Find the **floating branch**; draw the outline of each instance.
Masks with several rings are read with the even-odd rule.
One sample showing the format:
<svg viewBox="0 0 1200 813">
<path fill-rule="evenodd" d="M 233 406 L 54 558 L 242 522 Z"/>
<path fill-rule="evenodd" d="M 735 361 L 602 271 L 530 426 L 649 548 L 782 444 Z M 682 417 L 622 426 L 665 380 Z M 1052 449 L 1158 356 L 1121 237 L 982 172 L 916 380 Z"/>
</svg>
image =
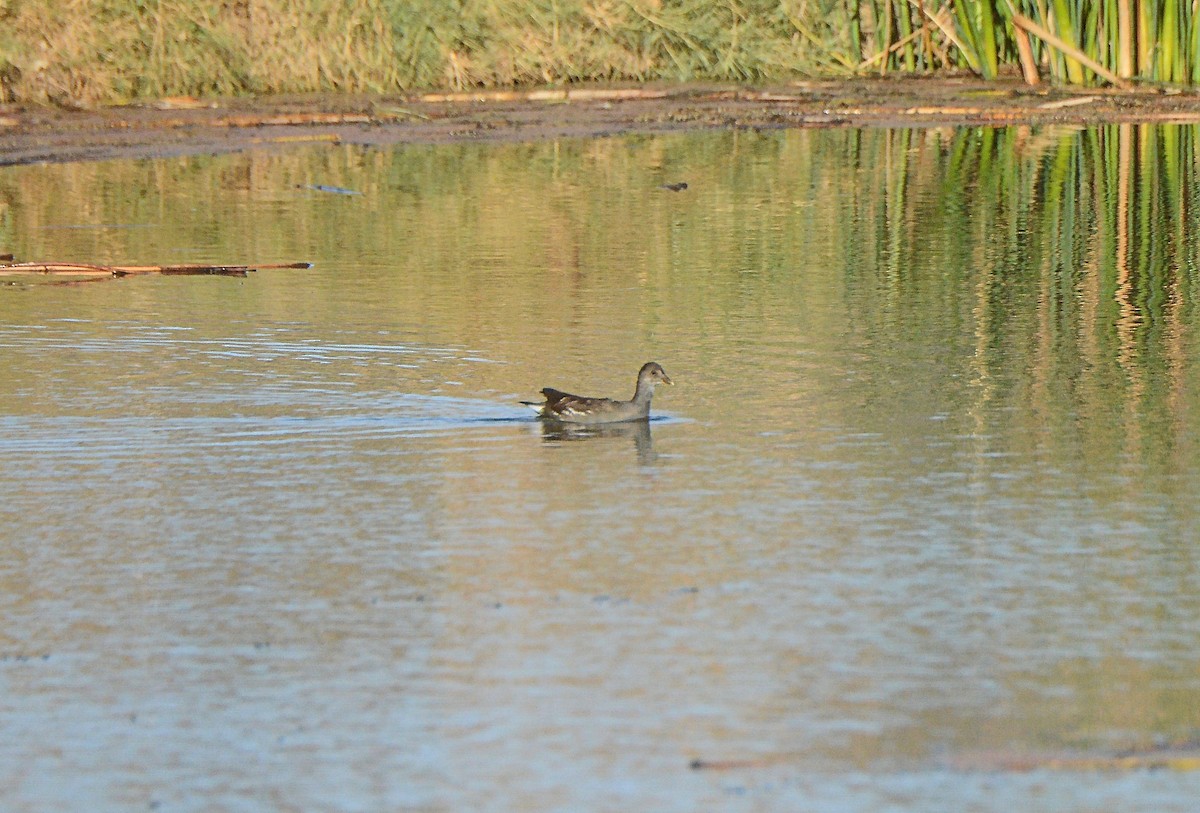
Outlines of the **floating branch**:
<svg viewBox="0 0 1200 813">
<path fill-rule="evenodd" d="M 438 93 L 427 93 L 416 97 L 416 101 L 431 103 L 508 102 L 514 101 L 545 102 L 586 101 L 613 101 L 657 99 L 667 98 L 673 94 L 669 91 L 650 88 L 623 88 L 615 89 L 593 88 L 574 88 L 570 89 L 520 90 L 482 90 L 462 92 Z"/>
<path fill-rule="evenodd" d="M 1192 737 L 1174 743 L 1139 745 L 1120 750 L 1087 752 L 1069 750 L 1042 752 L 990 752 L 966 753 L 948 757 L 945 763 L 951 770 L 963 772 L 1009 772 L 1056 771 L 1073 772 L 1122 772 L 1164 770 L 1193 773 L 1200 772 L 1200 743 Z M 688 768 L 697 771 L 742 771 L 763 769 L 797 762 L 799 758 L 784 754 L 740 758 L 692 759 Z"/>
<path fill-rule="evenodd" d="M 83 263 L 42 263 L 24 262 L 20 263 L 0 262 L 0 275 L 29 274 L 120 278 L 127 276 L 147 274 L 180 275 L 213 275 L 246 277 L 249 272 L 264 269 L 306 269 L 311 267 L 311 263 L 305 262 L 278 264 L 232 265 L 177 264 L 173 265 L 102 265 Z"/>
</svg>

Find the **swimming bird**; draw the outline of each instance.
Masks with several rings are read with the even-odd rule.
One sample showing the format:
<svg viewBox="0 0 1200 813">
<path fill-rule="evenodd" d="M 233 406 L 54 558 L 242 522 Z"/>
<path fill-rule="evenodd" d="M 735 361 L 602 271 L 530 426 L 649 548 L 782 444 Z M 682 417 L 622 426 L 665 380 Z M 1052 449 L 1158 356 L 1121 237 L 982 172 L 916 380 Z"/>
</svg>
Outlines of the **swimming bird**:
<svg viewBox="0 0 1200 813">
<path fill-rule="evenodd" d="M 558 422 L 582 424 L 604 424 L 648 419 L 653 392 L 659 381 L 669 385 L 673 383 L 659 364 L 655 362 L 647 362 L 639 371 L 635 394 L 631 400 L 626 401 L 603 398 L 582 397 L 551 388 L 545 388 L 541 391 L 546 400 L 542 403 L 523 401 L 521 403 L 535 410 L 541 418 Z"/>
</svg>

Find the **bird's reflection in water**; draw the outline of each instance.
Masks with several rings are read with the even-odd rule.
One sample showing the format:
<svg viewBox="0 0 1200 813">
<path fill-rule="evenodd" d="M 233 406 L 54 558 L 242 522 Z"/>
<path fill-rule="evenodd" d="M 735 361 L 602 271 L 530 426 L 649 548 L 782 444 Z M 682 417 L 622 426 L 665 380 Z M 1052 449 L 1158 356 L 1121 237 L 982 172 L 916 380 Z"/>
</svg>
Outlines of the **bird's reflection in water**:
<svg viewBox="0 0 1200 813">
<path fill-rule="evenodd" d="M 552 443 L 584 440 L 595 438 L 631 438 L 634 444 L 639 464 L 646 465 L 654 463 L 656 459 L 650 427 L 650 421 L 642 420 L 619 423 L 591 425 L 574 424 L 542 420 L 541 425 L 543 442 Z"/>
</svg>

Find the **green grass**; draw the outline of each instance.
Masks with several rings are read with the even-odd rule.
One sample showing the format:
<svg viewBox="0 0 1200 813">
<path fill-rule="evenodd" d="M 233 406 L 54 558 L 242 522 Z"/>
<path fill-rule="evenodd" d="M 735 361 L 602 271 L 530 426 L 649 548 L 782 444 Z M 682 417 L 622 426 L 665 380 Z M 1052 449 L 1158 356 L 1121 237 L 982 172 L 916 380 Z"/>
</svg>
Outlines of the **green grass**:
<svg viewBox="0 0 1200 813">
<path fill-rule="evenodd" d="M 1017 21 L 1027 18 L 1114 74 L 1158 82 L 1187 83 L 1200 79 L 1200 16 L 1186 0 L 1103 0 L 986 0 L 979 2 L 880 0 L 575 0 L 133 0 L 0 0 L 0 100 L 89 105 L 174 95 L 230 95 L 305 92 L 399 92 L 419 89 L 512 86 L 604 81 L 725 81 L 749 83 L 818 76 L 969 69 L 989 78 L 1018 68 Z M 1090 84 L 1102 80 L 1076 56 L 1031 36 L 1032 57 L 1043 79 Z"/>
</svg>

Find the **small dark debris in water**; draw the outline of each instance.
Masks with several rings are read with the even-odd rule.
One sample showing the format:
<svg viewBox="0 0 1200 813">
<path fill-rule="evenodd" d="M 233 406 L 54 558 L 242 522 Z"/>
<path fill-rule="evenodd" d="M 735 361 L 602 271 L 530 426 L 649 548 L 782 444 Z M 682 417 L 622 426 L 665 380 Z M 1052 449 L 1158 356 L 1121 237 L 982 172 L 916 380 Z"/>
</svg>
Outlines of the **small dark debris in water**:
<svg viewBox="0 0 1200 813">
<path fill-rule="evenodd" d="M 616 597 L 606 594 L 599 594 L 592 597 L 592 602 L 596 604 L 610 604 L 615 606 L 629 603 L 630 599 L 627 597 Z"/>
<path fill-rule="evenodd" d="M 418 594 L 415 598 L 416 602 L 421 602 L 425 601 L 425 596 L 422 594 Z"/>
<path fill-rule="evenodd" d="M 254 649 L 259 650 L 266 649 L 271 646 L 270 642 L 263 641 L 261 642 L 255 642 L 253 645 Z"/>
<path fill-rule="evenodd" d="M 502 609 L 504 605 L 500 602 L 496 602 L 492 605 L 494 609 Z"/>
<path fill-rule="evenodd" d="M 699 588 L 694 586 L 685 586 L 687 587 L 678 588 L 675 592 L 678 594 L 694 594 L 699 592 Z"/>
<path fill-rule="evenodd" d="M 40 660 L 44 662 L 49 660 L 49 653 L 40 655 L 10 654 L 0 655 L 0 663 L 14 662 L 17 663 L 26 663 L 31 661 Z"/>
<path fill-rule="evenodd" d="M 657 187 L 660 189 L 676 192 L 683 191 L 688 189 L 688 182 L 677 182 L 675 183 L 664 184 Z"/>
<path fill-rule="evenodd" d="M 688 763 L 691 770 L 729 770 L 749 768 L 762 768 L 772 764 L 773 760 L 763 759 L 731 760 L 705 760 L 697 758 Z"/>
<path fill-rule="evenodd" d="M 354 190 L 337 186 L 318 184 L 308 184 L 306 185 L 297 185 L 297 188 L 348 196 L 359 196 L 364 193 Z"/>
</svg>

